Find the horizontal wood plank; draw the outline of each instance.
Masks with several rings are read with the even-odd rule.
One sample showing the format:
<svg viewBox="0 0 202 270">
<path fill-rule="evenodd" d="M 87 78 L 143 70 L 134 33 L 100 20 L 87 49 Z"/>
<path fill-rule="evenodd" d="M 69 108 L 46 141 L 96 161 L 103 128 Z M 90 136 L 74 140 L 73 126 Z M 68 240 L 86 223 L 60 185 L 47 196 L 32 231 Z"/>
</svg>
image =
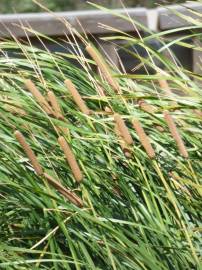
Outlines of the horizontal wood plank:
<svg viewBox="0 0 202 270">
<path fill-rule="evenodd" d="M 202 4 L 196 3 L 190 3 L 188 4 L 176 5 L 164 7 L 165 8 L 160 8 L 158 9 L 159 17 L 159 30 L 165 30 L 177 28 L 184 27 L 192 25 L 192 23 L 188 20 L 179 16 L 179 13 L 183 15 L 191 17 L 193 19 L 199 19 L 200 17 L 193 13 L 191 10 L 198 12 L 200 15 L 202 12 Z"/>
<path fill-rule="evenodd" d="M 135 31 L 134 26 L 132 23 L 119 17 L 109 13 L 97 10 L 93 10 L 91 11 L 77 11 L 67 12 L 45 13 L 34 13 L 16 14 L 12 14 L 0 15 L 0 37 L 8 37 L 12 34 L 16 37 L 25 37 L 25 32 L 22 27 L 31 28 L 48 36 L 61 36 L 65 34 L 69 35 L 71 31 L 70 32 L 69 24 L 79 32 L 83 32 L 83 28 L 87 33 L 96 34 L 101 34 L 112 33 L 115 31 L 101 27 L 101 24 L 107 25 L 113 28 L 116 28 L 122 31 L 129 32 Z M 114 10 L 112 11 L 122 15 L 130 16 L 131 20 L 135 20 L 144 25 L 147 25 L 147 13 L 145 8 L 129 8 L 125 10 L 121 9 Z M 34 36 L 35 34 L 27 31 L 28 36 Z M 82 26 L 81 28 L 80 23 Z"/>
</svg>

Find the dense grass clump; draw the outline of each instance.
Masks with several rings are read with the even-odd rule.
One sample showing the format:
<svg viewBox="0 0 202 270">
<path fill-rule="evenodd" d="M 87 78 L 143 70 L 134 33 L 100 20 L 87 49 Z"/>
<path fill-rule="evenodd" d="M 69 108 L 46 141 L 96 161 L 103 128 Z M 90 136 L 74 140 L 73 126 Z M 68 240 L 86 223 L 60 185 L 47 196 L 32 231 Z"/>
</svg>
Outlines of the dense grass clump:
<svg viewBox="0 0 202 270">
<path fill-rule="evenodd" d="M 77 56 L 82 68 L 76 68 L 61 56 L 18 43 L 2 42 L 0 46 L 2 53 L 0 60 L 1 87 L 0 92 L 0 251 L 0 268 L 5 269 L 144 269 L 158 270 L 169 269 L 200 269 L 201 251 L 201 197 L 202 193 L 201 178 L 202 165 L 201 160 L 201 145 L 202 141 L 201 122 L 202 95 L 199 85 L 193 78 L 200 79 L 198 75 L 189 73 L 158 52 L 158 57 L 164 64 L 166 70 L 160 70 L 151 59 L 141 59 L 143 67 L 149 65 L 155 70 L 155 75 L 127 75 L 115 70 L 112 72 L 108 65 L 93 47 L 86 42 L 89 60 L 82 55 Z M 99 65 L 100 76 L 92 71 L 92 65 Z M 9 58 L 4 55 L 12 49 L 16 53 Z M 150 52 L 150 57 L 157 57 L 157 52 Z"/>
</svg>

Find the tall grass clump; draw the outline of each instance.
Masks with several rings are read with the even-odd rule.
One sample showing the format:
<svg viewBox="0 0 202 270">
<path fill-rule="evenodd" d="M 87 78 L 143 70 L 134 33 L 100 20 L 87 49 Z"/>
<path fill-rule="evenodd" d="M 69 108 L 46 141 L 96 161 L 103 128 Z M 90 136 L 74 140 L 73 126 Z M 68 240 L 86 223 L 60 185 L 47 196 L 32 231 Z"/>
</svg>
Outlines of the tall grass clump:
<svg viewBox="0 0 202 270">
<path fill-rule="evenodd" d="M 25 43 L 6 41 L 0 43 L 0 192 L 0 269 L 91 269 L 180 270 L 201 269 L 201 232 L 202 208 L 201 199 L 202 191 L 201 180 L 202 164 L 201 159 L 202 127 L 202 94 L 200 84 L 201 76 L 185 69 L 177 62 L 173 54 L 168 59 L 163 52 L 169 49 L 170 43 L 166 39 L 167 32 L 159 34 L 153 33 L 138 39 L 118 31 L 113 38 L 127 41 L 131 45 L 138 44 L 147 51 L 148 56 L 144 58 L 128 50 L 127 45 L 122 48 L 141 61 L 139 67 L 145 68 L 146 74 L 128 74 L 114 67 L 85 39 L 74 32 L 75 40 L 74 48 L 76 56 L 51 53 L 47 50 L 41 50 Z M 202 23 L 190 19 L 194 26 L 187 27 L 188 35 L 200 37 L 198 30 L 202 28 Z M 148 40 L 157 38 L 163 46 L 156 52 L 148 44 Z M 86 58 L 78 46 L 76 38 L 81 39 L 86 48 Z M 68 57 L 79 60 L 80 69 L 67 61 Z M 182 40 L 175 40 L 180 46 L 191 47 Z M 160 69 L 155 63 L 155 58 L 164 65 Z M 192 46 L 196 51 L 202 48 Z M 99 75 L 92 70 L 99 69 Z M 40 33 L 35 33 L 39 39 Z M 152 73 L 147 72 L 149 67 Z"/>
</svg>

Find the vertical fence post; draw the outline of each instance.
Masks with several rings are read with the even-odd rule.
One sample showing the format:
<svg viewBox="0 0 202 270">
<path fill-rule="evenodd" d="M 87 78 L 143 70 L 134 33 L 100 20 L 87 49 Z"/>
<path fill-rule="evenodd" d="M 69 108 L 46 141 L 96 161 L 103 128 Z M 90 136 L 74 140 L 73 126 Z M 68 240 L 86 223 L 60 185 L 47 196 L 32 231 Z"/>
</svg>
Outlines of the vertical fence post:
<svg viewBox="0 0 202 270">
<path fill-rule="evenodd" d="M 193 62 L 192 64 L 193 72 L 198 74 L 202 74 L 202 51 L 197 50 L 193 50 Z M 193 41 L 194 45 L 197 47 L 202 48 L 202 42 L 199 40 L 195 38 Z"/>
</svg>

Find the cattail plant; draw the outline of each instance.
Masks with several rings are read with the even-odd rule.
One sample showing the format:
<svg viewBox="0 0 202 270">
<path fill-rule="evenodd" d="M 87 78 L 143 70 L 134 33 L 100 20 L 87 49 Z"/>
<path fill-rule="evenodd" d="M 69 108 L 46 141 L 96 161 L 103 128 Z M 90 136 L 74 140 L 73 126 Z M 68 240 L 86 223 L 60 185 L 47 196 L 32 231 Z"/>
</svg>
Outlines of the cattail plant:
<svg viewBox="0 0 202 270">
<path fill-rule="evenodd" d="M 110 70 L 107 65 L 104 61 L 101 55 L 90 45 L 89 44 L 86 48 L 86 50 L 92 58 L 96 63 L 98 67 L 102 73 L 103 75 L 114 90 L 118 93 L 122 92 L 121 91 L 120 87 L 118 83 L 112 76 Z"/>
<path fill-rule="evenodd" d="M 30 147 L 27 143 L 23 135 L 20 131 L 16 130 L 14 134 L 18 142 L 19 142 L 23 149 L 30 161 L 35 171 L 38 175 L 42 175 L 43 174 L 43 170 L 41 166 L 38 161 L 36 156 Z"/>
<path fill-rule="evenodd" d="M 131 157 L 131 153 L 130 149 L 129 149 L 127 144 L 124 139 L 120 130 L 119 129 L 117 124 L 115 124 L 115 126 L 114 131 L 116 135 L 120 141 L 120 145 L 122 150 L 123 151 L 125 156 L 129 158 Z"/>
<path fill-rule="evenodd" d="M 172 117 L 169 113 L 170 112 L 166 111 L 164 113 L 164 117 L 166 122 L 173 137 L 176 142 L 179 149 L 179 151 L 183 157 L 188 158 L 188 153 L 185 146 L 183 141 L 178 131 L 175 123 Z"/>
<path fill-rule="evenodd" d="M 61 109 L 58 103 L 55 95 L 52 91 L 48 91 L 47 95 L 53 110 L 56 117 L 57 118 L 63 120 L 64 120 L 64 116 L 62 114 Z"/>
<path fill-rule="evenodd" d="M 38 161 L 36 156 L 30 147 L 27 143 L 25 139 L 25 138 L 21 132 L 17 130 L 14 134 L 18 142 L 19 142 L 30 161 L 37 175 L 38 174 L 40 176 L 44 176 L 52 186 L 56 188 L 62 195 L 74 204 L 80 207 L 83 205 L 81 199 L 72 192 L 65 188 L 58 182 L 53 179 L 49 174 L 45 173 L 44 172 L 41 166 Z M 75 165 L 72 161 L 73 165 Z"/>
<path fill-rule="evenodd" d="M 72 84 L 71 80 L 67 79 L 65 81 L 66 88 L 67 87 L 71 94 L 75 102 L 81 111 L 85 114 L 89 115 L 90 113 L 90 111 L 86 105 L 84 101 L 77 90 L 73 83 Z"/>
<path fill-rule="evenodd" d="M 118 129 L 120 134 L 127 144 L 129 145 L 133 143 L 133 140 L 130 134 L 129 130 L 126 125 L 124 121 L 120 115 L 116 113 L 115 115 L 114 113 L 114 120 L 116 124 L 116 128 Z"/>
<path fill-rule="evenodd" d="M 140 123 L 141 122 L 137 119 L 133 119 L 132 123 L 135 130 L 138 136 L 140 141 L 149 157 L 152 158 L 156 157 L 155 156 L 155 153 L 153 148 L 149 140 L 149 139 Z"/>
<path fill-rule="evenodd" d="M 159 79 L 159 81 L 158 79 L 159 85 L 164 94 L 168 96 L 169 97 L 171 97 L 173 94 L 171 90 L 167 81 L 168 80 L 163 79 Z M 172 100 L 171 103 L 171 105 L 175 107 L 176 106 L 179 104 L 177 102 Z M 161 75 L 161 74 L 163 75 L 162 73 L 158 74 Z"/>
<path fill-rule="evenodd" d="M 149 104 L 149 103 L 144 100 L 139 100 L 138 104 L 141 109 L 146 112 L 152 114 L 156 112 L 158 110 L 153 106 Z"/>
<path fill-rule="evenodd" d="M 149 35 L 139 41 L 131 35 L 118 31 L 114 38 L 141 45 L 150 54 L 149 58 L 139 56 L 140 66 L 159 71 L 152 59 L 158 57 L 169 77 L 169 83 L 176 94 L 168 95 L 159 90 L 157 74 L 131 74 L 112 71 L 102 55 L 79 33 L 75 38 L 74 51 L 78 51 L 79 69 L 67 60 L 68 57 L 76 59 L 75 55 L 59 55 L 21 44 L 19 39 L 14 42 L 2 41 L 0 47 L 2 54 L 0 58 L 0 104 L 0 261 L 0 269 L 74 269 L 79 270 L 102 269 L 125 270 L 131 269 L 140 270 L 200 269 L 201 252 L 200 247 L 202 243 L 200 223 L 202 219 L 201 208 L 202 137 L 201 128 L 201 116 L 195 113 L 202 111 L 202 93 L 197 81 L 201 76 L 179 67 L 159 51 L 148 49 L 147 43 Z M 77 45 L 77 39 L 82 40 L 88 52 L 87 60 Z M 96 64 L 102 75 L 94 72 L 89 63 Z M 163 45 L 166 41 L 165 35 L 155 35 Z M 11 106 L 23 110 L 23 115 L 7 108 Z M 196 37 L 200 34 L 200 20 L 196 21 L 197 30 Z M 8 58 L 3 56 L 12 49 L 16 52 Z M 172 102 L 176 102 L 177 97 L 178 106 L 174 113 Z M 181 46 L 191 45 L 180 41 Z M 122 49 L 128 51 L 128 47 L 124 45 Z M 76 36 L 76 30 L 69 29 Z M 182 96 L 176 96 L 182 91 Z"/>
<path fill-rule="evenodd" d="M 76 181 L 79 182 L 82 180 L 83 176 L 78 164 L 72 151 L 64 138 L 62 136 L 58 138 L 58 142 L 60 145 L 65 155 L 66 159 L 68 163 L 71 168 L 71 169 Z"/>
<path fill-rule="evenodd" d="M 42 108 L 47 114 L 53 114 L 52 110 L 50 106 L 47 101 L 36 87 L 34 83 L 29 79 L 25 81 L 25 85 L 27 89 L 31 92 L 33 96 Z"/>
</svg>

